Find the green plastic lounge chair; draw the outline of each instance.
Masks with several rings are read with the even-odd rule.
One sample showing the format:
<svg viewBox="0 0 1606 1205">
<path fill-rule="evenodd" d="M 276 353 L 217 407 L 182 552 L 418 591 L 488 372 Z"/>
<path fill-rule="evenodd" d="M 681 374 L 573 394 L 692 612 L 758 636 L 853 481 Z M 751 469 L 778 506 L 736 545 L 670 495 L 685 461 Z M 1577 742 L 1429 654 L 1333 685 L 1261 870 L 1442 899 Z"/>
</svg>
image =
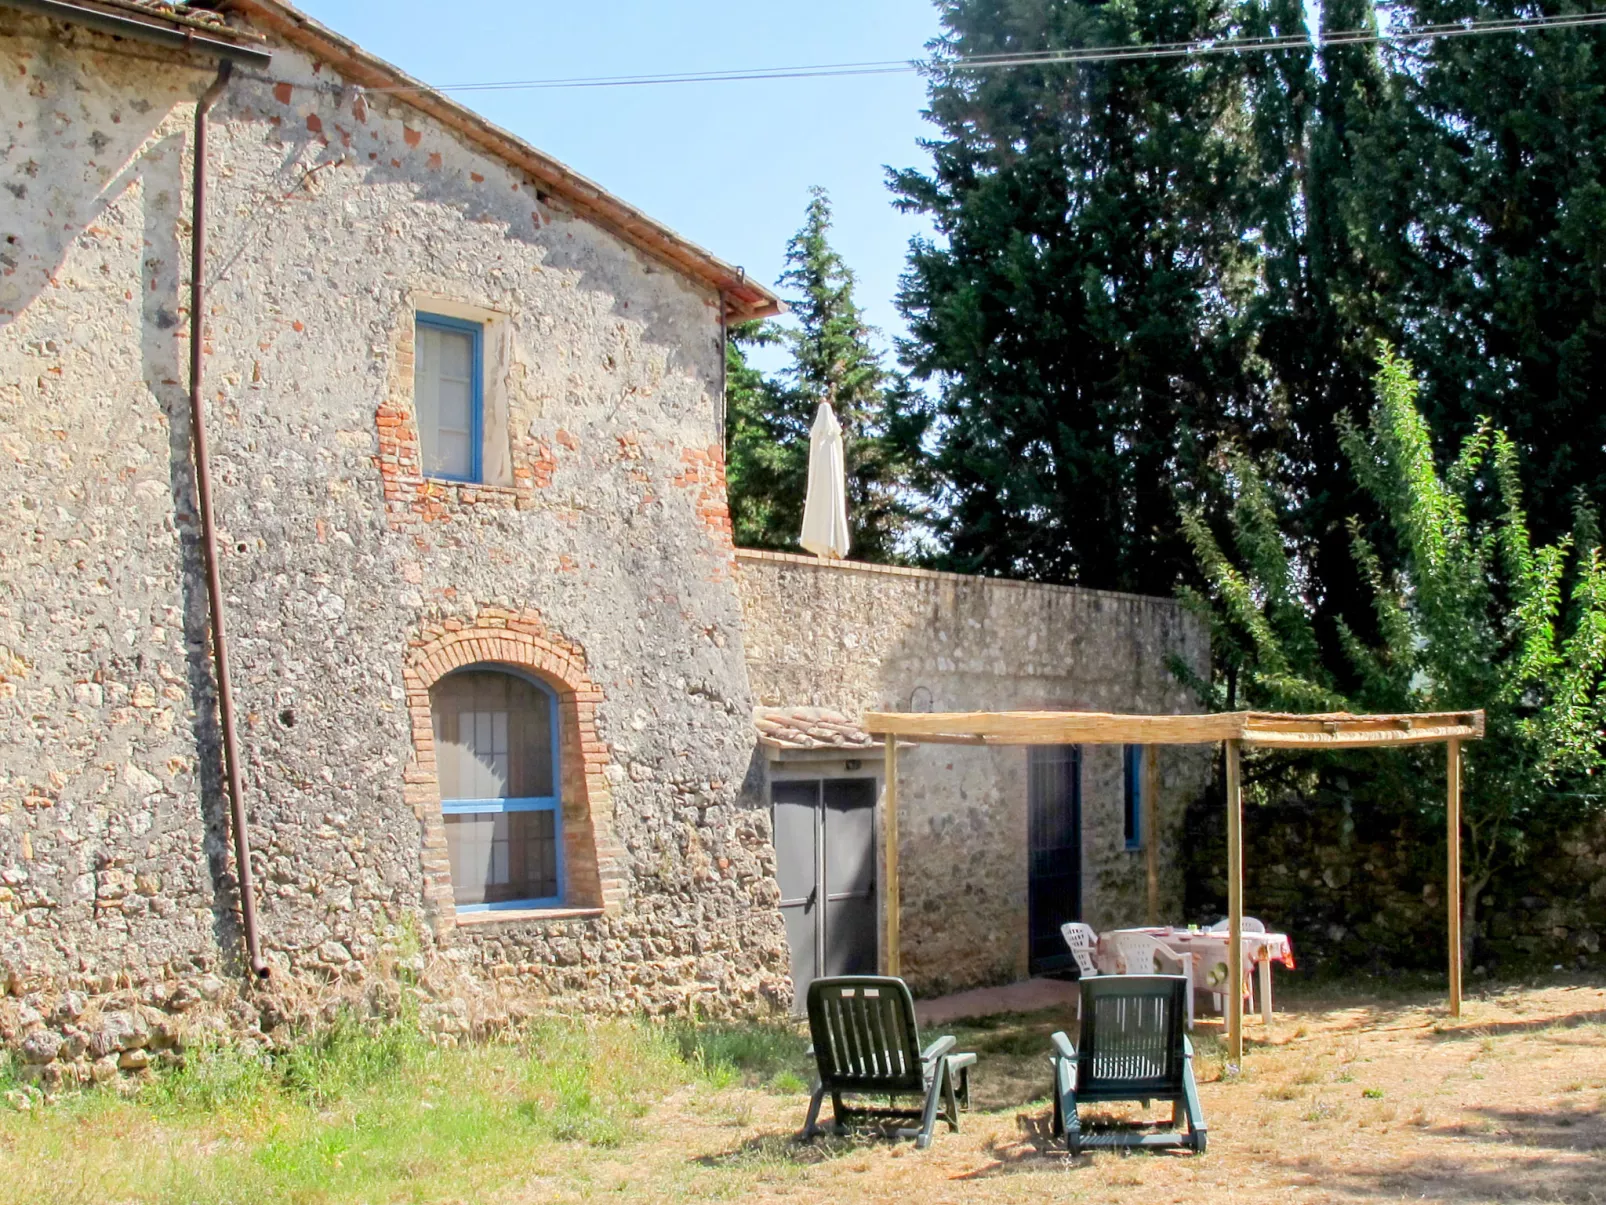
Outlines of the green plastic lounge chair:
<svg viewBox="0 0 1606 1205">
<path fill-rule="evenodd" d="M 1054 1078 L 1054 1134 L 1064 1136 L 1072 1156 L 1090 1148 L 1187 1148 L 1201 1154 L 1206 1150 L 1206 1131 L 1191 1063 L 1192 1048 L 1185 1032 L 1187 977 L 1150 975 L 1111 975 L 1081 981 L 1080 1043 L 1073 1045 L 1062 1031 L 1052 1034 Z M 1077 1112 L 1081 1104 L 1113 1101 L 1171 1101 L 1173 1106 L 1169 1133 L 1143 1129 L 1083 1135 Z M 1177 1130 L 1185 1113 L 1187 1133 Z"/>
<path fill-rule="evenodd" d="M 807 1009 L 818 1074 L 802 1136 L 807 1141 L 819 1131 L 818 1118 L 825 1094 L 832 1095 L 834 1132 L 841 1133 L 849 1125 L 865 1121 L 918 1120 L 919 1127 L 898 1127 L 899 1137 L 915 1136 L 917 1149 L 929 1147 L 938 1114 L 957 1132 L 959 1106 L 969 1108 L 969 1069 L 977 1062 L 974 1053 L 952 1053 L 957 1041 L 952 1036 L 939 1037 L 922 1051 L 910 991 L 900 978 L 875 976 L 845 976 L 813 980 L 807 991 Z M 882 1097 L 923 1096 L 923 1108 L 874 1107 L 844 1102 L 845 1095 Z"/>
</svg>

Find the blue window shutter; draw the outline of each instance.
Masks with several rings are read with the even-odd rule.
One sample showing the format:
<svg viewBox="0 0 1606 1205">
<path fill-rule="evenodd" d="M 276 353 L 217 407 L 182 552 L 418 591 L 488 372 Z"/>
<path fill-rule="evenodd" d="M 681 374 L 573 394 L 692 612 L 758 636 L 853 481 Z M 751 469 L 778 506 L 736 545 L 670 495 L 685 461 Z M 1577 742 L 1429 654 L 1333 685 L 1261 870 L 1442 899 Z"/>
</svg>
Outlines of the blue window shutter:
<svg viewBox="0 0 1606 1205">
<path fill-rule="evenodd" d="M 1143 746 L 1130 744 L 1123 747 L 1124 781 L 1124 835 L 1126 849 L 1141 849 L 1143 839 L 1142 828 L 1142 780 Z"/>
</svg>

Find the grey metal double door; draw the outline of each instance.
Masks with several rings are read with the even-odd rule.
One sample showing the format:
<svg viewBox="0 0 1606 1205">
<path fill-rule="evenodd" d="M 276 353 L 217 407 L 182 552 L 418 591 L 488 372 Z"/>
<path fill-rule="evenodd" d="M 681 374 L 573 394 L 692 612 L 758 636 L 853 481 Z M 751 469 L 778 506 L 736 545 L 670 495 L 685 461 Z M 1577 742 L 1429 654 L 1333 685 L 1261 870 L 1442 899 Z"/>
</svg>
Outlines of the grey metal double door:
<svg viewBox="0 0 1606 1205">
<path fill-rule="evenodd" d="M 874 830 L 876 780 L 872 778 L 822 778 L 772 783 L 773 826 L 782 912 L 791 954 L 793 980 L 800 1008 L 807 983 L 819 976 L 877 973 L 877 935 Z"/>
</svg>

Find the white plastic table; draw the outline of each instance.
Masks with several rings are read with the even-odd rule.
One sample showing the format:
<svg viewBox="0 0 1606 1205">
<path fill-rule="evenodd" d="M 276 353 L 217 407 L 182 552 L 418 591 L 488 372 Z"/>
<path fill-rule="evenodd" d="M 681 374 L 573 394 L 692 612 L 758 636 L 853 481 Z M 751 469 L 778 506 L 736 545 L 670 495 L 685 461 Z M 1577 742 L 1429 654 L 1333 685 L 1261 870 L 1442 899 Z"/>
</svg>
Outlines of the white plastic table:
<svg viewBox="0 0 1606 1205">
<path fill-rule="evenodd" d="M 1204 986 L 1210 983 L 1210 972 L 1219 968 L 1218 981 L 1225 990 L 1229 938 L 1227 932 L 1169 927 L 1142 927 L 1111 932 L 1137 932 L 1154 936 L 1179 954 L 1191 956 L 1197 968 L 1207 972 L 1205 976 L 1195 975 L 1195 983 Z M 1291 943 L 1286 933 L 1242 933 L 1245 968 L 1258 967 L 1260 1007 L 1263 1022 L 1269 1027 L 1272 1017 L 1271 963 L 1278 960 L 1291 970 L 1295 965 Z M 1101 934 L 1097 957 L 1100 970 L 1105 973 L 1119 973 L 1112 950 L 1108 949 Z"/>
</svg>

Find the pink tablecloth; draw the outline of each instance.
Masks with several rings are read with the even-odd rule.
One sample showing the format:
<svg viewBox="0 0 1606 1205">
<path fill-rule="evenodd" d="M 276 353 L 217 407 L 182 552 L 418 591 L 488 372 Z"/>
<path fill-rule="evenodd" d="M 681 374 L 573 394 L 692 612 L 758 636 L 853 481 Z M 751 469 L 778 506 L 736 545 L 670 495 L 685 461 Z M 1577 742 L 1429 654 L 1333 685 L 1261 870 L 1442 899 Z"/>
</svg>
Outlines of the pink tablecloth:
<svg viewBox="0 0 1606 1205">
<path fill-rule="evenodd" d="M 1201 990 L 1217 988 L 1227 980 L 1228 935 L 1224 932 L 1198 931 L 1168 927 L 1158 927 L 1115 931 L 1146 933 L 1155 937 L 1179 954 L 1193 955 L 1198 974 L 1195 981 Z M 1246 980 L 1254 968 L 1261 963 L 1278 961 L 1291 970 L 1295 965 L 1291 942 L 1285 933 L 1242 933 L 1244 952 L 1244 972 Z M 1100 970 L 1106 973 L 1127 973 L 1111 944 L 1106 939 L 1110 934 L 1100 935 L 1096 960 Z"/>
</svg>

